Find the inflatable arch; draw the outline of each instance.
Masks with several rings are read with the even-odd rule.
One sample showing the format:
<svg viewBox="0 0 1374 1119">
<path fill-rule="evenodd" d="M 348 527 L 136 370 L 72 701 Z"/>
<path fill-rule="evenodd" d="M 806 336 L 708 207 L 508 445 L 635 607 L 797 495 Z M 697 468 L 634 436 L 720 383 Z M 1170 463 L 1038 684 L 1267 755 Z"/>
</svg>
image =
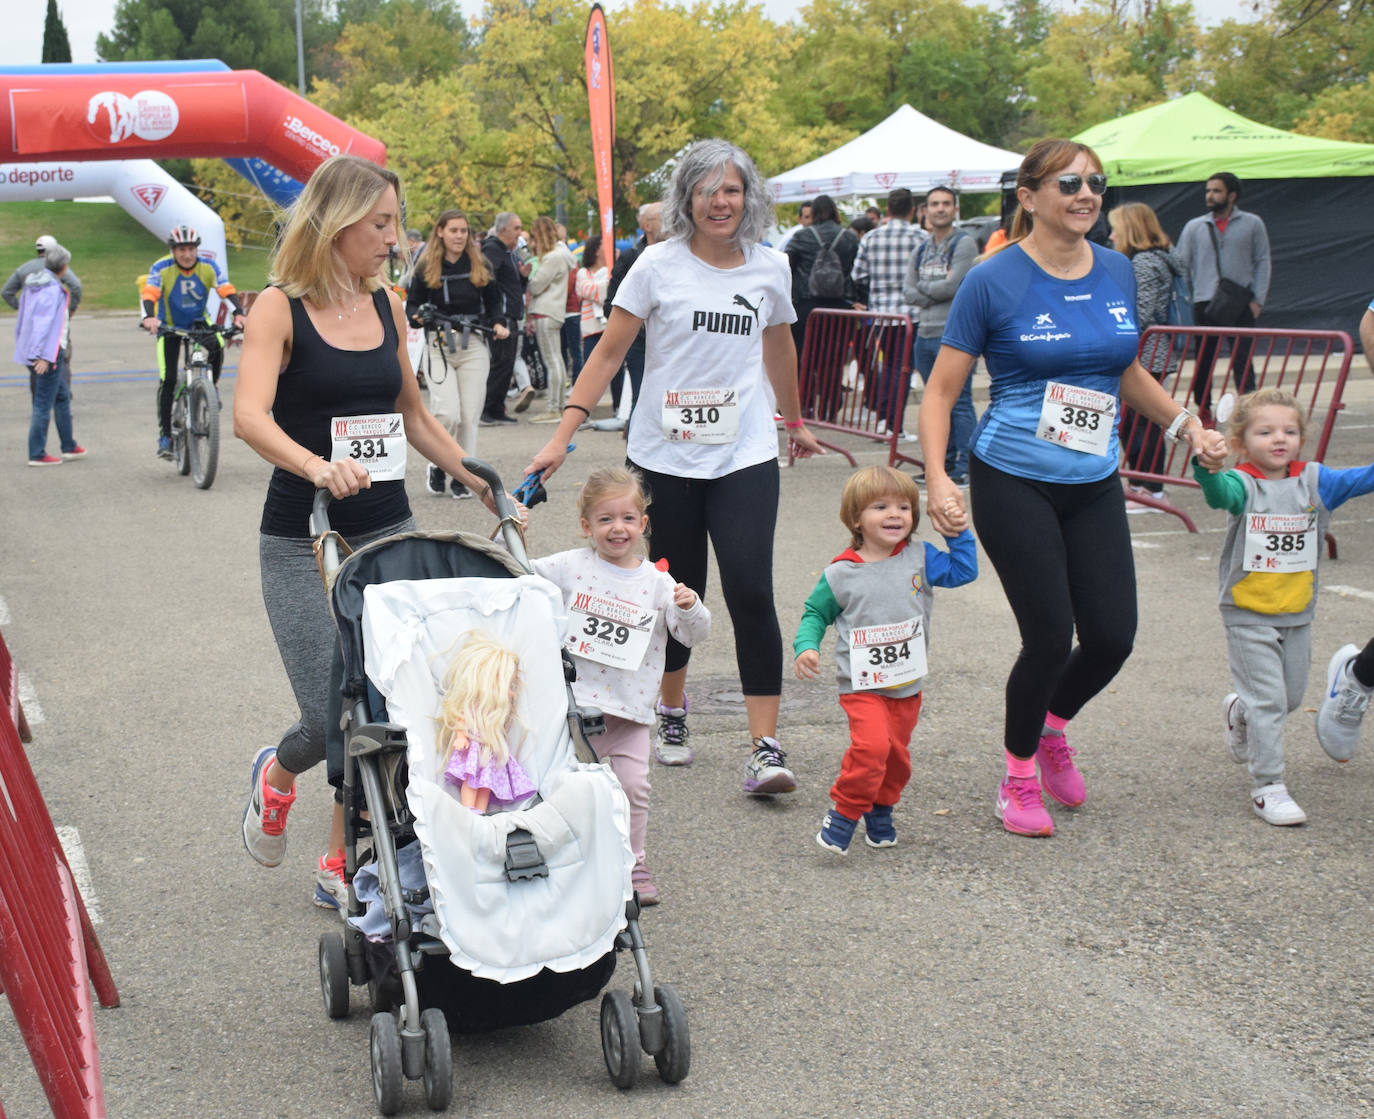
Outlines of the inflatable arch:
<svg viewBox="0 0 1374 1119">
<path fill-rule="evenodd" d="M 384 164 L 386 147 L 254 70 L 191 73 L 103 72 L 96 74 L 0 75 L 0 94 L 7 103 L 8 113 L 0 112 L 0 159 L 19 162 L 189 157 L 259 157 L 303 182 L 329 156 L 347 151 Z"/>
<path fill-rule="evenodd" d="M 172 225 L 185 221 L 200 229 L 203 249 L 222 262 L 227 254 L 222 219 L 154 164 L 152 158 L 219 157 L 242 162 L 241 172 L 276 201 L 290 202 L 317 165 L 330 156 L 349 151 L 384 165 L 385 147 L 258 72 L 229 70 L 218 59 L 182 62 L 23 67 L 0 70 L 0 91 L 10 111 L 0 113 L 0 158 L 12 161 L 0 164 L 0 201 L 110 195 L 161 242 Z"/>
<path fill-rule="evenodd" d="M 146 62 L 100 63 L 90 64 L 58 63 L 35 65 L 0 66 L 0 73 L 29 78 L 49 75 L 154 74 L 227 71 L 231 68 L 219 59 L 195 59 Z M 303 186 L 302 182 L 257 157 L 230 158 L 224 160 L 230 167 L 260 190 L 269 200 L 281 207 L 289 206 L 296 198 Z"/>
<path fill-rule="evenodd" d="M 76 161 L 0 164 L 0 202 L 31 200 L 68 200 L 81 197 L 109 195 L 162 244 L 172 227 L 183 222 L 196 228 L 202 237 L 201 249 L 223 265 L 226 258 L 225 227 L 220 217 L 150 159 L 85 162 Z M 62 229 L 51 229 L 51 233 L 61 241 Z M 157 255 L 150 250 L 149 262 Z M 80 272 L 79 260 L 73 266 Z"/>
</svg>

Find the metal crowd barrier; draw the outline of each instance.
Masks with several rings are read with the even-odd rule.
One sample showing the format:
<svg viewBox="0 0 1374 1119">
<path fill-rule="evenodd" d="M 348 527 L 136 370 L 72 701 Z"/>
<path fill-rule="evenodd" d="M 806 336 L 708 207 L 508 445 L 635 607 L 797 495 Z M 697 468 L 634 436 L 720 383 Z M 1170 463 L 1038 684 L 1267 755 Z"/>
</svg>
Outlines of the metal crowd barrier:
<svg viewBox="0 0 1374 1119">
<path fill-rule="evenodd" d="M 820 432 L 831 432 L 887 445 L 889 466 L 902 462 L 921 465 L 920 461 L 902 454 L 898 449 L 909 389 L 913 331 L 911 319 L 905 314 L 844 310 L 816 309 L 807 317 L 799 376 L 802 416 L 823 446 L 845 457 L 852 467 L 858 464 L 847 446 L 822 437 Z M 789 447 L 789 461 L 795 460 L 794 447 Z"/>
<path fill-rule="evenodd" d="M 119 1006 L 118 993 L 21 742 L 17 714 L 17 696 L 5 697 L 11 717 L 0 717 L 0 990 L 8 999 L 55 1119 L 102 1119 L 106 1115 L 89 986 L 93 984 L 102 1007 Z M 12 661 L 0 637 L 1 679 L 13 682 Z"/>
</svg>

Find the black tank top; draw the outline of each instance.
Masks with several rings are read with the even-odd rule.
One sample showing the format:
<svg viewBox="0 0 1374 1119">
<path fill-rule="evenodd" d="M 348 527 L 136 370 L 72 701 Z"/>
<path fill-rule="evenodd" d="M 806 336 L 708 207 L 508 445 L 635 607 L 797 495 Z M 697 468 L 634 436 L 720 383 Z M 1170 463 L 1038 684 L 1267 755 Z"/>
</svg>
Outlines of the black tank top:
<svg viewBox="0 0 1374 1119">
<path fill-rule="evenodd" d="M 272 412 L 276 423 L 296 442 L 328 460 L 331 449 L 330 424 L 332 418 L 395 412 L 402 385 L 397 332 L 385 289 L 372 292 L 372 304 L 384 327 L 384 341 L 376 349 L 361 351 L 334 348 L 321 338 L 299 299 L 289 299 L 292 321 L 292 342 L 289 362 L 280 374 Z M 330 507 L 330 524 L 345 537 L 381 530 L 411 516 L 403 481 L 379 482 Z M 260 529 L 266 535 L 301 538 L 309 536 L 309 516 L 316 488 L 295 473 L 276 468 L 269 483 Z"/>
</svg>

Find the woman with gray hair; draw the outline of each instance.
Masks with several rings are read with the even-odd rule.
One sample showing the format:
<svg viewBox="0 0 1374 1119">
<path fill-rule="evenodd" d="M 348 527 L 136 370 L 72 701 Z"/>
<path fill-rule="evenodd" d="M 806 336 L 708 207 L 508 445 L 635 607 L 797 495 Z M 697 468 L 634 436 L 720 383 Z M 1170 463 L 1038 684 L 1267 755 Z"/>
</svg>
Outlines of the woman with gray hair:
<svg viewBox="0 0 1374 1119">
<path fill-rule="evenodd" d="M 752 743 L 743 790 L 753 796 L 790 792 L 796 785 L 776 736 L 782 669 L 782 643 L 772 588 L 773 542 L 780 487 L 775 409 L 801 454 L 824 453 L 800 417 L 789 266 L 785 256 L 759 243 L 773 219 L 771 197 L 750 156 L 726 141 L 711 139 L 694 144 L 676 166 L 662 210 L 664 241 L 646 247 L 620 286 L 603 337 L 581 372 L 555 435 L 525 470 L 550 475 L 562 464 L 571 435 L 599 401 L 642 325 L 647 339 L 643 385 L 630 427 L 627 455 L 650 491 L 651 558 L 670 560 L 675 578 L 703 596 L 706 588 L 708 538 L 715 551 L 723 596 L 733 624 L 737 659 Z M 655 756 L 662 765 L 687 765 L 694 759 L 686 726 L 688 649 L 670 641 L 660 693 Z"/>
</svg>

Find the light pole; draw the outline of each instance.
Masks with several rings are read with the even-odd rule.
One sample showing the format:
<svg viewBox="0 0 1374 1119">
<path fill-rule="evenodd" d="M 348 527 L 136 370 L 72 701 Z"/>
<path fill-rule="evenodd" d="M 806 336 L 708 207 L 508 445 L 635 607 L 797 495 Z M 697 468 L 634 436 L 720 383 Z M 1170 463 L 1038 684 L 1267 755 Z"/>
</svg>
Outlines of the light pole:
<svg viewBox="0 0 1374 1119">
<path fill-rule="evenodd" d="M 297 66 L 298 72 L 298 89 L 301 96 L 305 97 L 305 76 L 303 46 L 303 14 L 302 10 L 303 0 L 295 0 Z"/>
</svg>

